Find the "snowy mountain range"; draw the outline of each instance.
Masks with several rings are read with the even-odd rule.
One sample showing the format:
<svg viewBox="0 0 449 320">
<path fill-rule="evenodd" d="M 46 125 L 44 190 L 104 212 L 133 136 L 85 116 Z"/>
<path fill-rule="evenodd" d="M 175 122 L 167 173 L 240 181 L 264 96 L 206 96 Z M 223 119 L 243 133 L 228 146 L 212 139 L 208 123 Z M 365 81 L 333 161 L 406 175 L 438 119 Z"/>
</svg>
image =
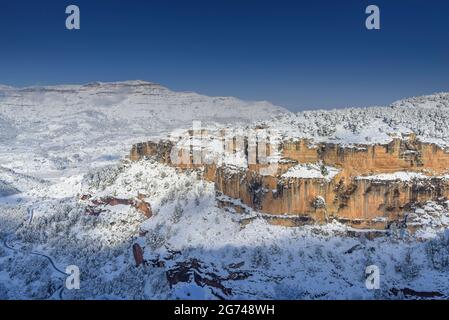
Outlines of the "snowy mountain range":
<svg viewBox="0 0 449 320">
<path fill-rule="evenodd" d="M 424 226 L 416 235 L 405 234 L 400 230 L 392 230 L 383 237 L 370 240 L 339 223 L 289 228 L 270 225 L 258 218 L 243 228 L 229 211 L 216 205 L 214 185 L 198 178 L 198 173 L 192 170 L 183 171 L 149 160 L 130 162 L 126 157 L 133 143 L 166 136 L 174 130 L 190 128 L 195 119 L 216 127 L 228 126 L 242 128 L 252 125 L 262 125 L 277 129 L 285 136 L 348 144 L 385 142 L 393 136 L 414 132 L 422 140 L 449 147 L 449 92 L 402 100 L 386 107 L 356 108 L 325 111 L 305 111 L 296 114 L 267 102 L 248 102 L 229 97 L 208 97 L 194 93 L 174 92 L 158 84 L 140 81 L 20 88 L 0 87 L 0 299 L 221 299 L 362 299 L 449 298 L 449 201 L 431 202 L 410 209 L 410 216 Z M 69 265 L 78 265 L 82 276 L 80 290 L 69 290 L 64 287 L 65 269 Z M 381 289 L 369 291 L 365 285 L 365 267 L 374 264 L 381 269 Z M 124 200 L 117 204 L 103 199 L 135 200 L 140 194 L 151 205 L 152 215 L 149 219 Z M 145 264 L 136 267 L 135 244 L 142 249 Z"/>
</svg>

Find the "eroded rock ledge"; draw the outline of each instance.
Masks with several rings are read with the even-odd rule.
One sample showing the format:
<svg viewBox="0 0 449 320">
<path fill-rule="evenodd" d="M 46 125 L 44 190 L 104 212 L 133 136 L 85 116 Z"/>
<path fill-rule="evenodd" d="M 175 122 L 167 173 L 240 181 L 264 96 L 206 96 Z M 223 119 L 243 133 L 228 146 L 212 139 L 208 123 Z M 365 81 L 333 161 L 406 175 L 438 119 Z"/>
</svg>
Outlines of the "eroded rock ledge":
<svg viewBox="0 0 449 320">
<path fill-rule="evenodd" d="M 333 218 L 357 228 L 386 229 L 393 223 L 402 223 L 406 218 L 407 209 L 415 204 L 429 200 L 440 201 L 447 199 L 449 194 L 449 152 L 436 144 L 419 141 L 413 133 L 400 137 L 394 137 L 389 144 L 369 144 L 343 145 L 335 143 L 316 143 L 307 139 L 283 139 L 274 147 L 268 143 L 251 145 L 245 137 L 242 144 L 229 137 L 222 143 L 226 144 L 225 149 L 233 155 L 243 157 L 239 163 L 248 163 L 249 148 L 266 148 L 268 156 L 278 155 L 276 171 L 271 174 L 261 174 L 261 170 L 271 165 L 258 160 L 245 166 L 235 165 L 236 161 L 204 164 L 195 162 L 193 158 L 195 147 L 184 142 L 169 140 L 139 143 L 132 147 L 130 158 L 135 161 L 148 157 L 153 157 L 163 163 L 185 169 L 202 169 L 204 179 L 214 182 L 217 192 L 219 206 L 232 207 L 235 212 L 244 212 L 247 208 L 259 211 L 271 223 L 290 226 L 306 223 L 326 222 Z M 190 160 L 181 164 L 172 160 L 174 154 Z M 208 142 L 219 137 L 203 130 L 203 136 L 208 136 Z M 208 150 L 207 145 L 200 148 Z"/>
</svg>

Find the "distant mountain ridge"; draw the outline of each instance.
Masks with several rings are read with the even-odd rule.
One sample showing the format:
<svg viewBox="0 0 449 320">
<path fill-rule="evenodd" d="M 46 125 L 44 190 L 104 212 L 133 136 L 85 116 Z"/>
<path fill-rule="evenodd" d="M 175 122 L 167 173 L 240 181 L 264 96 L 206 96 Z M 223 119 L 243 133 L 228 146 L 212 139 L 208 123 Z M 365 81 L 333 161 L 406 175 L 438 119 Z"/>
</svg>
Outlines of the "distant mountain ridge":
<svg viewBox="0 0 449 320">
<path fill-rule="evenodd" d="M 144 140 L 149 137 L 163 136 L 175 129 L 191 127 L 194 120 L 206 123 L 243 125 L 259 120 L 268 119 L 289 111 L 267 102 L 250 102 L 231 97 L 210 97 L 191 92 L 174 92 L 159 84 L 143 81 L 126 81 L 109 83 L 97 82 L 80 85 L 36 86 L 21 88 L 0 86 L 0 162 L 11 169 L 26 173 L 34 172 L 44 178 L 48 177 L 47 171 L 52 172 L 77 168 L 85 170 L 92 165 L 103 165 L 108 161 L 114 161 L 125 155 L 130 144 Z M 27 160 L 34 159 L 35 165 Z"/>
</svg>

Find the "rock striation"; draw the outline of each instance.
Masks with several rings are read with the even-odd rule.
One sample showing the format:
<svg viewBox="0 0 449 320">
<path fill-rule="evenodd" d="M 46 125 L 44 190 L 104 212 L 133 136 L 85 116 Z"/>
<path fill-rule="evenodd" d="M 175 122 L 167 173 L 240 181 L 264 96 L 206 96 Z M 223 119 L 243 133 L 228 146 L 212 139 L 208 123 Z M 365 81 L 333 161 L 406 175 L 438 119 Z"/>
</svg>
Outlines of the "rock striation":
<svg viewBox="0 0 449 320">
<path fill-rule="evenodd" d="M 228 155 L 240 155 L 243 159 L 244 166 L 225 161 L 209 163 L 194 162 L 195 144 L 187 144 L 171 140 L 152 141 L 133 145 L 130 156 L 131 160 L 136 161 L 148 157 L 152 157 L 163 163 L 185 169 L 202 169 L 203 178 L 215 183 L 218 205 L 225 207 L 232 207 L 234 212 L 257 211 L 271 223 L 287 226 L 294 226 L 306 223 L 322 223 L 335 219 L 357 228 L 386 229 L 393 223 L 400 223 L 406 220 L 407 209 L 418 203 L 430 200 L 440 201 L 449 197 L 449 151 L 436 144 L 421 141 L 413 134 L 409 133 L 398 137 L 393 137 L 389 143 L 381 144 L 357 144 L 347 145 L 335 143 L 315 143 L 311 140 L 282 138 L 277 144 L 255 142 L 255 146 L 246 138 L 240 143 L 234 138 L 219 139 Z M 276 155 L 276 170 L 268 174 L 261 172 L 272 164 L 262 160 L 257 153 L 254 162 L 248 161 L 251 156 L 251 147 L 256 150 L 265 149 L 267 157 Z M 175 155 L 188 161 L 172 161 Z M 206 144 L 203 150 L 209 150 Z M 191 130 L 187 135 L 192 136 Z"/>
</svg>

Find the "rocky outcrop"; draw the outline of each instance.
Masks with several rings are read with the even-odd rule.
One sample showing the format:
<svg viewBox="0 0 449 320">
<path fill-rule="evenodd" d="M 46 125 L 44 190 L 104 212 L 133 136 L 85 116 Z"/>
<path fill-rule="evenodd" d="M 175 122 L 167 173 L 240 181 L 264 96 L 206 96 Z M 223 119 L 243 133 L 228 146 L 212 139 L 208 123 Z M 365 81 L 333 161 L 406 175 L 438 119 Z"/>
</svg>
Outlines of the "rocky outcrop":
<svg viewBox="0 0 449 320">
<path fill-rule="evenodd" d="M 386 144 L 362 144 L 346 146 L 333 143 L 318 143 L 305 139 L 294 140 L 283 139 L 275 150 L 272 146 L 256 144 L 255 149 L 266 148 L 269 154 L 279 154 L 279 160 L 275 171 L 270 174 L 261 173 L 263 169 L 270 165 L 257 159 L 245 167 L 238 167 L 227 163 L 193 164 L 193 148 L 189 146 L 176 149 L 177 155 L 181 154 L 190 161 L 181 165 L 172 163 L 170 156 L 174 143 L 169 141 L 149 142 L 133 146 L 130 159 L 137 160 L 147 156 L 152 156 L 164 163 L 182 168 L 201 168 L 205 179 L 214 182 L 218 196 L 223 195 L 240 201 L 241 207 L 235 206 L 235 212 L 244 212 L 246 206 L 262 213 L 270 223 L 285 225 L 296 225 L 311 222 L 324 222 L 334 219 L 347 223 L 356 228 L 386 229 L 393 222 L 402 220 L 408 207 L 415 203 L 431 200 L 441 200 L 449 197 L 449 152 L 438 145 L 417 140 L 413 133 L 400 137 L 396 137 Z M 228 149 L 233 155 L 240 152 L 249 160 L 249 141 L 244 139 L 243 152 L 237 147 L 236 139 L 227 139 Z M 226 207 L 226 202 L 221 199 L 218 205 Z"/>
<path fill-rule="evenodd" d="M 150 142 L 138 143 L 133 146 L 131 151 L 130 158 L 133 162 L 141 159 L 147 156 L 152 156 L 157 160 L 166 163 L 170 163 L 170 153 L 173 146 L 173 143 L 169 141 L 164 141 L 154 142 Z"/>
<path fill-rule="evenodd" d="M 144 264 L 143 250 L 139 244 L 135 243 L 132 248 L 133 250 L 133 254 L 136 264 L 137 267 L 143 264 Z"/>
<path fill-rule="evenodd" d="M 86 213 L 92 215 L 98 215 L 105 211 L 105 206 L 113 206 L 122 205 L 131 206 L 144 215 L 148 218 L 151 218 L 152 212 L 151 205 L 145 201 L 145 195 L 138 194 L 137 199 L 123 199 L 112 197 L 97 198 L 93 198 L 89 195 L 84 195 L 79 198 L 83 201 L 87 201 L 89 203 L 86 207 Z"/>
<path fill-rule="evenodd" d="M 233 271 L 228 269 L 236 266 L 230 266 L 226 268 L 229 274 L 225 276 L 216 274 L 209 270 L 205 270 L 204 264 L 202 262 L 195 259 L 191 259 L 183 262 L 178 262 L 166 272 L 168 282 L 171 287 L 181 282 L 188 283 L 194 283 L 201 287 L 208 287 L 212 289 L 212 293 L 220 299 L 224 299 L 228 296 L 232 295 L 232 289 L 224 286 L 223 283 L 242 280 L 249 278 L 251 274 L 244 271 Z M 237 266 L 239 267 L 243 266 L 244 262 Z"/>
</svg>

